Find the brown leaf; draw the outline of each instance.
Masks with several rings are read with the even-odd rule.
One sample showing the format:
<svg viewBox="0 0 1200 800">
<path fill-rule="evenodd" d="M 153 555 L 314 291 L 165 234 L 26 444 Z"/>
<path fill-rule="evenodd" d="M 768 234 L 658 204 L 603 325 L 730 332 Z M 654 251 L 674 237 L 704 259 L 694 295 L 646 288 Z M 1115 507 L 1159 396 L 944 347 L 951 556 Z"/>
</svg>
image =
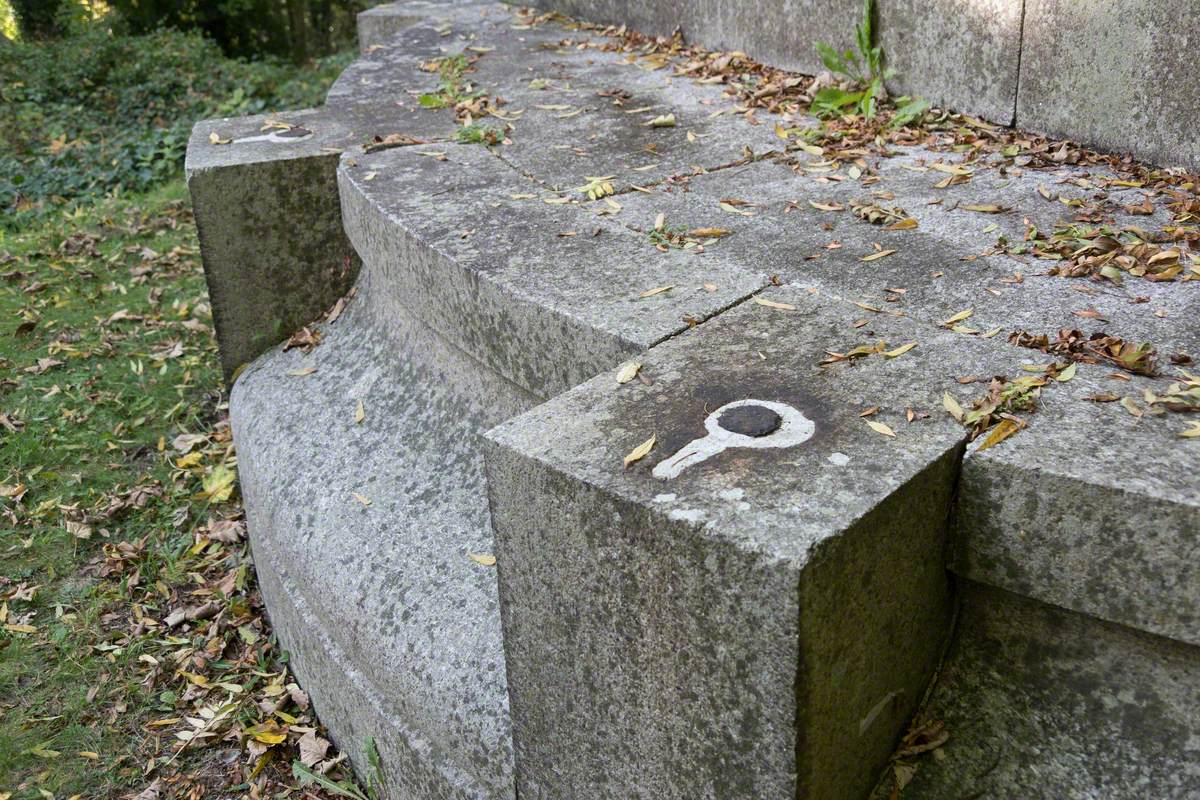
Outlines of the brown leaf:
<svg viewBox="0 0 1200 800">
<path fill-rule="evenodd" d="M 318 736 L 315 731 L 308 731 L 298 741 L 299 754 L 301 762 L 305 765 L 311 767 L 324 759 L 331 745 L 329 741 Z"/>
</svg>

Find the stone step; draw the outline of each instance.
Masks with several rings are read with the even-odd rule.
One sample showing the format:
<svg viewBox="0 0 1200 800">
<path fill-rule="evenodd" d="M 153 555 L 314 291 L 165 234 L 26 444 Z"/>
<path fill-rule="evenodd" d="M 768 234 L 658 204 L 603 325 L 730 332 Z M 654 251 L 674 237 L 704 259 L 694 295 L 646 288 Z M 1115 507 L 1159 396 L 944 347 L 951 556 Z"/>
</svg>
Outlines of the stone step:
<svg viewBox="0 0 1200 800">
<path fill-rule="evenodd" d="M 1149 410 L 1142 393 L 1162 390 L 1162 381 L 1113 379 L 1113 370 L 1082 369 L 1074 380 L 1043 393 L 1040 409 L 1029 417 L 1028 429 L 993 448 L 966 456 L 959 485 L 952 568 L 963 576 L 1054 605 L 1194 645 L 1200 645 L 1200 501 L 1195 482 L 1200 472 L 1200 448 L 1187 446 L 1177 435 L 1186 425 L 1150 416 L 1136 417 L 1118 402 L 1096 403 L 1087 398 L 1117 394 L 1134 397 L 1136 409 Z"/>
<path fill-rule="evenodd" d="M 602 375 L 489 432 L 488 469 L 518 767 L 518 795 L 536 798 L 629 797 L 681 798 L 727 796 L 841 798 L 866 796 L 933 673 L 950 629 L 951 600 L 943 553 L 953 485 L 967 433 L 940 410 L 941 396 L 962 369 L 1000 366 L 1007 349 L 899 317 L 881 316 L 869 330 L 854 327 L 859 308 L 823 293 L 785 288 L 769 290 L 742 304 L 641 356 L 649 385 Z M 802 435 L 792 440 L 783 428 L 761 439 L 722 433 L 722 409 L 737 400 L 775 409 Z M 919 339 L 919 346 L 893 359 L 883 355 L 821 367 L 826 354 L 881 340 L 897 345 Z M 725 441 L 728 449 L 700 447 L 677 475 L 663 470 L 697 441 Z M 623 459 L 646 440 L 655 443 L 646 457 L 623 469 Z M 784 445 L 755 448 L 781 435 Z"/>
<path fill-rule="evenodd" d="M 904 761 L 917 771 L 900 796 L 907 800 L 939 800 L 968 797 L 1091 798 L 1193 798 L 1200 794 L 1200 744 L 1195 733 L 1200 716 L 1200 649 L 1170 639 L 1148 635 L 968 581 L 963 586 L 958 633 L 923 715 L 923 722 L 943 723 L 950 736 L 937 758 L 927 754 Z M 887 798 L 895 784 L 891 774 L 882 782 L 880 796 Z"/>
<path fill-rule="evenodd" d="M 273 626 L 323 720 L 349 754 L 361 763 L 367 738 L 375 739 L 396 796 L 449 798 L 512 797 L 512 754 L 494 568 L 471 558 L 491 555 L 491 537 L 477 433 L 531 405 L 535 400 L 397 312 L 389 315 L 384 336 L 368 304 L 352 301 L 340 319 L 322 329 L 325 340 L 310 353 L 276 350 L 255 361 L 237 380 L 231 400 L 232 422 L 239 450 L 239 470 L 255 559 Z"/>
</svg>

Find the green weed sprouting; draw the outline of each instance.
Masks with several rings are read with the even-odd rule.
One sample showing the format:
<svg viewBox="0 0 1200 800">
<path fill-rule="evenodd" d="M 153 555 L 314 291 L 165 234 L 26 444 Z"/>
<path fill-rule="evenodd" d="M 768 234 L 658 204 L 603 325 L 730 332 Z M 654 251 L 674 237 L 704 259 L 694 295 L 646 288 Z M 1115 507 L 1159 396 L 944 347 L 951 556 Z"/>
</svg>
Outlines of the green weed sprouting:
<svg viewBox="0 0 1200 800">
<path fill-rule="evenodd" d="M 811 105 L 813 112 L 821 117 L 834 117 L 849 113 L 856 113 L 868 118 L 876 117 L 879 101 L 886 96 L 884 82 L 895 76 L 895 70 L 883 66 L 884 56 L 882 46 L 875 43 L 874 19 L 875 15 L 875 0 L 864 0 L 862 19 L 855 25 L 855 48 L 848 48 L 841 53 L 825 43 L 817 43 L 816 48 L 825 68 L 862 88 L 847 91 L 836 87 L 826 87 L 817 92 Z M 897 129 L 920 118 L 930 106 L 929 102 L 917 97 L 903 96 L 895 99 L 896 108 L 890 124 Z"/>
<path fill-rule="evenodd" d="M 501 143 L 504 138 L 504 131 L 498 127 L 474 123 L 457 128 L 454 136 L 455 142 L 466 144 L 482 144 L 491 146 Z"/>
</svg>

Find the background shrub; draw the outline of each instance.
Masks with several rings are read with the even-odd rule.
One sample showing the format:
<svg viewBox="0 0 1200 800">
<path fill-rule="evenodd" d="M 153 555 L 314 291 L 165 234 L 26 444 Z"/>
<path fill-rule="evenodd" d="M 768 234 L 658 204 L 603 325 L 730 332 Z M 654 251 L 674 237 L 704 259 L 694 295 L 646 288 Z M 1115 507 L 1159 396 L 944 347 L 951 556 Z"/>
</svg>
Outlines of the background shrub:
<svg viewBox="0 0 1200 800">
<path fill-rule="evenodd" d="M 323 89 L 351 58 L 349 50 L 299 68 L 274 57 L 251 61 L 227 57 L 215 43 L 195 31 L 159 30 L 139 36 L 126 33 L 121 20 L 106 19 L 63 39 L 33 42 L 21 41 L 0 48 L 0 227 L 14 227 L 28 217 L 107 194 L 144 190 L 179 173 L 191 126 L 202 117 L 250 114 L 321 104 Z"/>
</svg>

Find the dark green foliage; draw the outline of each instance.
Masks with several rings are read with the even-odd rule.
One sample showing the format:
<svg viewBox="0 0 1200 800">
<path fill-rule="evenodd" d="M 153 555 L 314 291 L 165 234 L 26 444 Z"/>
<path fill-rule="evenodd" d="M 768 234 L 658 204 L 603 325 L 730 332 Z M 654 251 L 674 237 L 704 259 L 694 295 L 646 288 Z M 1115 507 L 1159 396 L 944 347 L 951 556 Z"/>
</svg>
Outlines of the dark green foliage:
<svg viewBox="0 0 1200 800">
<path fill-rule="evenodd" d="M 62 33 L 63 25 L 62 14 L 65 4 L 64 0 L 9 0 L 22 37 L 27 40 L 40 40 L 56 37 Z"/>
<path fill-rule="evenodd" d="M 41 214 L 68 203 L 113 193 L 145 190 L 179 173 L 191 125 L 205 116 L 246 114 L 320 104 L 325 86 L 348 62 L 349 54 L 321 60 L 311 69 L 300 69 L 273 59 L 253 63 L 226 58 L 216 45 L 197 34 L 162 31 L 143 36 L 118 35 L 95 24 L 76 37 L 41 43 L 14 43 L 0 51 L 0 227 L 14 227 L 30 214 Z"/>
<path fill-rule="evenodd" d="M 268 55 L 291 58 L 298 64 L 314 56 L 327 55 L 352 36 L 355 14 L 372 3 L 365 0 L 109 0 L 134 33 L 147 33 L 166 27 L 182 30 L 198 30 L 220 45 L 227 55 L 245 57 Z"/>
</svg>

